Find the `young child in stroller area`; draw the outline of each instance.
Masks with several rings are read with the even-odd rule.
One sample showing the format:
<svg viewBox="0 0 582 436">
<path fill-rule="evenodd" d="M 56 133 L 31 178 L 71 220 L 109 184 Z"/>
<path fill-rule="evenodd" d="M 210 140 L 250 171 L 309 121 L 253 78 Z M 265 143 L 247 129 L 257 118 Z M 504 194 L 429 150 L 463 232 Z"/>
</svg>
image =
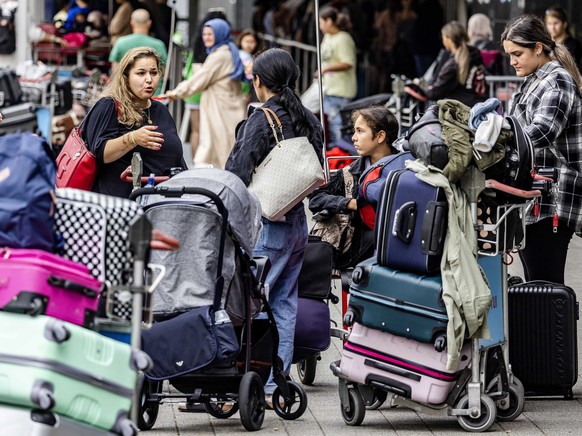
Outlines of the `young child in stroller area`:
<svg viewBox="0 0 582 436">
<path fill-rule="evenodd" d="M 343 171 L 339 171 L 334 174 L 325 186 L 318 189 L 310 196 L 309 209 L 315 214 L 324 214 L 332 216 L 336 214 L 347 214 L 351 216 L 350 225 L 353 229 L 353 235 L 350 241 L 345 241 L 343 246 L 335 246 L 338 256 L 335 262 L 336 267 L 354 265 L 359 261 L 372 255 L 374 247 L 373 231 L 364 224 L 358 212 L 362 205 L 362 199 L 357 198 L 360 177 L 366 169 L 384 157 L 398 153 L 392 144 L 397 138 L 399 128 L 398 121 L 389 109 L 381 106 L 356 109 L 351 116 L 354 123 L 353 143 L 360 157 L 352 163 Z M 345 187 L 348 177 L 352 179 L 351 199 L 346 197 Z M 346 175 L 347 170 L 351 175 Z"/>
</svg>

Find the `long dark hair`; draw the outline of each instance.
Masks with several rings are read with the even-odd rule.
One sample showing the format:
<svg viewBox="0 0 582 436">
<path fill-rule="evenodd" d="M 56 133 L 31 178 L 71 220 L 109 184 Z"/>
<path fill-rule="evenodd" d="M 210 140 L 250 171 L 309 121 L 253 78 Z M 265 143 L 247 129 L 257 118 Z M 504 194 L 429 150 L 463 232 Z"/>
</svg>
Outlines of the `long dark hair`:
<svg viewBox="0 0 582 436">
<path fill-rule="evenodd" d="M 346 32 L 350 32 L 352 28 L 351 18 L 346 14 L 338 11 L 335 7 L 328 5 L 322 7 L 319 13 L 319 18 L 325 19 L 331 19 L 333 24 L 339 29 Z"/>
<path fill-rule="evenodd" d="M 575 82 L 578 89 L 582 91 L 582 79 L 574 59 L 568 50 L 563 44 L 554 42 L 551 37 L 543 21 L 539 18 L 530 14 L 516 17 L 508 22 L 501 36 L 501 42 L 507 40 L 525 48 L 534 49 L 537 42 L 541 43 L 543 52 L 550 57 L 551 60 L 555 60 L 561 64 L 564 69 L 570 74 Z"/>
<path fill-rule="evenodd" d="M 300 71 L 290 54 L 286 51 L 278 48 L 272 48 L 263 52 L 255 58 L 253 66 L 253 74 L 260 77 L 261 82 L 265 85 L 268 90 L 278 95 L 279 103 L 289 114 L 292 120 L 295 133 L 299 136 L 307 136 L 311 143 L 315 142 L 315 133 L 308 121 L 306 109 L 301 102 L 295 91 L 295 85 L 300 75 Z"/>
</svg>

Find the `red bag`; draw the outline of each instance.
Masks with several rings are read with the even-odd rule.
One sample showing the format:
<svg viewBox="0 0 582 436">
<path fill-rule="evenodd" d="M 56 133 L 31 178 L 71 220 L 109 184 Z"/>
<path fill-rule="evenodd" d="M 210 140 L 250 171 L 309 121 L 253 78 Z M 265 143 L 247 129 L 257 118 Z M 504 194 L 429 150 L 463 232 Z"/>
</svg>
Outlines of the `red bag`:
<svg viewBox="0 0 582 436">
<path fill-rule="evenodd" d="M 56 160 L 57 168 L 56 186 L 59 188 L 70 187 L 90 191 L 93 187 L 97 174 L 97 162 L 95 156 L 87 147 L 81 136 L 81 130 L 77 127 L 72 130 Z"/>
</svg>

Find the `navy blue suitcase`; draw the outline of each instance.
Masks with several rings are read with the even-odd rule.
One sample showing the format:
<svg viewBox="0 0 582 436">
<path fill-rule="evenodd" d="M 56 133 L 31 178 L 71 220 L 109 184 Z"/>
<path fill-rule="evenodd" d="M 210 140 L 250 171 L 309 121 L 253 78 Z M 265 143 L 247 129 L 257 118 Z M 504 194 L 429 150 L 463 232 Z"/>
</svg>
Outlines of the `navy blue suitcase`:
<svg viewBox="0 0 582 436">
<path fill-rule="evenodd" d="M 330 328 L 330 311 L 327 302 L 317 299 L 305 298 L 299 297 L 298 302 L 297 315 L 295 331 L 294 343 L 293 362 L 296 363 L 327 349 L 331 343 Z"/>
<path fill-rule="evenodd" d="M 399 170 L 391 172 L 387 179 L 381 195 L 375 226 L 376 238 L 377 260 L 380 265 L 404 271 L 414 272 L 420 274 L 430 274 L 437 273 L 440 269 L 440 264 L 446 231 L 448 208 L 444 190 L 430 185 L 416 177 L 416 173 L 410 170 Z"/>
<path fill-rule="evenodd" d="M 369 328 L 379 330 L 425 343 L 434 343 L 437 351 L 442 351 L 445 347 L 445 340 L 448 318 L 442 298 L 442 281 L 440 275 L 432 276 L 400 271 L 379 265 L 375 259 L 371 258 L 359 264 L 352 273 L 352 282 L 350 286 L 349 305 L 344 318 L 344 323 L 349 326 L 357 322 Z"/>
</svg>

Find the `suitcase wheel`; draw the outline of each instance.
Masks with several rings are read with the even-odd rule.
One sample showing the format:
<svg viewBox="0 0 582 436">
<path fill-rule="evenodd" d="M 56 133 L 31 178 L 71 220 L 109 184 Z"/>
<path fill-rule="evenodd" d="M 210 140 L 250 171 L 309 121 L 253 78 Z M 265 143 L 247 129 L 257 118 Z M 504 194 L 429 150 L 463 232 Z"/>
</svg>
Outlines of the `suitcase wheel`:
<svg viewBox="0 0 582 436">
<path fill-rule="evenodd" d="M 130 366 L 134 371 L 147 371 L 153 367 L 153 362 L 149 355 L 144 352 L 140 350 L 135 349 L 132 350 Z"/>
<path fill-rule="evenodd" d="M 354 307 L 350 305 L 347 310 L 345 314 L 343 319 L 343 323 L 346 327 L 350 327 L 354 325 L 355 323 L 359 322 L 361 318 L 361 314 L 359 310 L 355 309 Z"/>
<path fill-rule="evenodd" d="M 434 349 L 438 352 L 443 352 L 446 348 L 446 337 L 445 335 L 441 335 L 437 337 L 434 342 Z"/>
<path fill-rule="evenodd" d="M 59 344 L 65 342 L 70 338 L 71 334 L 70 330 L 67 327 L 64 322 L 56 319 L 52 319 L 46 324 L 45 331 L 45 338 L 49 340 L 49 341 L 53 341 Z"/>
<path fill-rule="evenodd" d="M 117 434 L 121 436 L 134 436 L 138 434 L 138 429 L 136 425 L 129 419 L 125 413 L 123 413 L 118 416 L 113 431 Z"/>
<path fill-rule="evenodd" d="M 34 383 L 31 395 L 31 399 L 34 404 L 38 405 L 39 408 L 43 410 L 48 410 L 53 408 L 55 404 L 54 393 L 54 386 L 50 383 L 42 380 L 38 380 Z"/>
</svg>

